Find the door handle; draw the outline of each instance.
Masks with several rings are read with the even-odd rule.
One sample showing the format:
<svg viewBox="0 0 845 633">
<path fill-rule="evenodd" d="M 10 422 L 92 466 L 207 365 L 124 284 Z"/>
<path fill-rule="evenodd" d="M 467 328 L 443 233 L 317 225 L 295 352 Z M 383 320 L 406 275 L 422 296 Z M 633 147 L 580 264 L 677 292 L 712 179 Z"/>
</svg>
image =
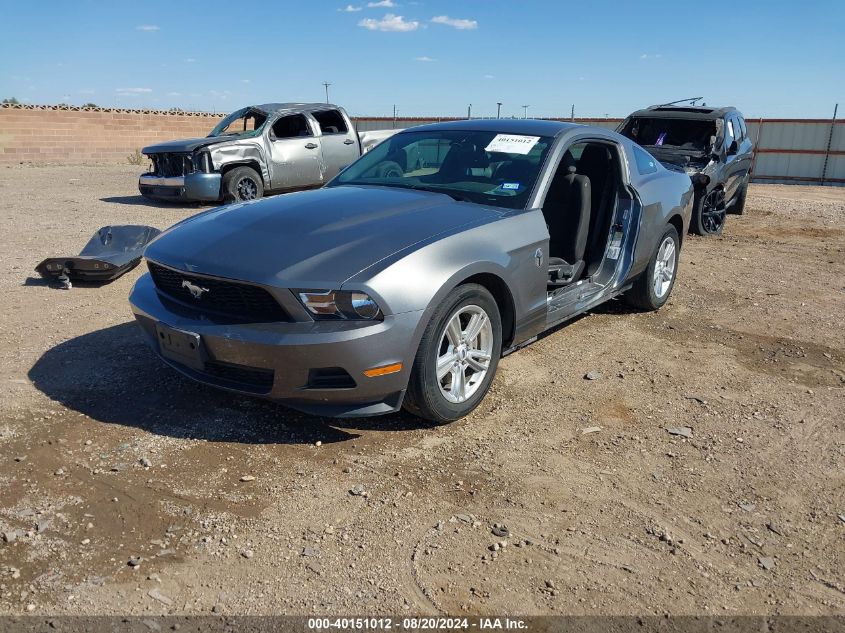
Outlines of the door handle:
<svg viewBox="0 0 845 633">
<path fill-rule="evenodd" d="M 354 141 L 350 139 L 346 139 L 344 142 L 345 145 L 350 145 L 354 143 Z"/>
<path fill-rule="evenodd" d="M 317 144 L 310 142 L 304 145 L 304 147 L 307 149 L 315 149 L 319 146 Z"/>
</svg>

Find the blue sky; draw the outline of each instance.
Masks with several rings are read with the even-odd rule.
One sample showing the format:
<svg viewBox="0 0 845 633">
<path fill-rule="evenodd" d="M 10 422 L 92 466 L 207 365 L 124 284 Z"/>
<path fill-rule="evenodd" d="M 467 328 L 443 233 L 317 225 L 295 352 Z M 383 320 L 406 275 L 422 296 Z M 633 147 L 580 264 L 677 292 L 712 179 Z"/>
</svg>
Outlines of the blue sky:
<svg viewBox="0 0 845 633">
<path fill-rule="evenodd" d="M 0 95 L 34 103 L 95 103 L 102 106 L 184 108 L 226 111 L 254 102 L 325 100 L 323 81 L 331 81 L 330 98 L 356 115 L 389 116 L 395 103 L 400 115 L 464 116 L 471 102 L 474 115 L 495 115 L 497 101 L 503 102 L 502 114 L 522 116 L 524 103 L 533 116 L 566 116 L 574 103 L 578 116 L 621 116 L 643 105 L 702 95 L 709 104 L 734 104 L 751 117 L 830 117 L 835 101 L 845 105 L 845 4 L 842 0 L 745 2 L 630 2 L 547 0 L 435 0 L 218 2 L 214 1 L 33 1 L 6 4 L 0 40 Z"/>
</svg>

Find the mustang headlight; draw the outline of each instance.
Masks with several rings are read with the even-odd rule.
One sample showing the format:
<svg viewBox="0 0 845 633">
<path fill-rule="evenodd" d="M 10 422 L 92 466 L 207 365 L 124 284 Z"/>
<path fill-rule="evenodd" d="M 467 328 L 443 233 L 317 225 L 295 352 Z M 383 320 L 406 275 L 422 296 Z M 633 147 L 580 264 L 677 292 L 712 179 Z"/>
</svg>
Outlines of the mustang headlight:
<svg viewBox="0 0 845 633">
<path fill-rule="evenodd" d="M 358 291 L 312 290 L 297 290 L 297 294 L 300 300 L 309 312 L 317 319 L 375 320 L 381 317 L 381 311 L 377 303 L 365 293 Z"/>
</svg>

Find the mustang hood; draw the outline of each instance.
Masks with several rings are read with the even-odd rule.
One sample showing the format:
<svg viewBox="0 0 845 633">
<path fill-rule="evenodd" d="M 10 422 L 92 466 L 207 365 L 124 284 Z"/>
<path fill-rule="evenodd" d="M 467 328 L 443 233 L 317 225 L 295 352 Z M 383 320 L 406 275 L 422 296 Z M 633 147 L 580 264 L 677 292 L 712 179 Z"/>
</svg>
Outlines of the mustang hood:
<svg viewBox="0 0 845 633">
<path fill-rule="evenodd" d="M 189 153 L 201 148 L 230 140 L 233 137 L 227 136 L 217 136 L 169 141 L 146 147 L 141 150 L 142 154 L 161 153 Z"/>
<path fill-rule="evenodd" d="M 249 203 L 231 205 L 197 215 L 171 228 L 148 246 L 145 257 L 180 270 L 282 287 L 338 288 L 342 282 L 381 259 L 425 239 L 468 225 L 493 221 L 502 216 L 503 210 L 455 201 L 443 194 L 382 187 L 341 186 L 285 195 Z"/>
</svg>

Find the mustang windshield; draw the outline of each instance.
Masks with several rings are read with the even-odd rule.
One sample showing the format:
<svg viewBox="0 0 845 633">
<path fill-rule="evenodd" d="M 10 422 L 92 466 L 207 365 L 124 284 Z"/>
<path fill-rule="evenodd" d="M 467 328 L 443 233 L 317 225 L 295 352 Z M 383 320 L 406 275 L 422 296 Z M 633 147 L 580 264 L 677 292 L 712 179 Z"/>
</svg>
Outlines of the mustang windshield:
<svg viewBox="0 0 845 633">
<path fill-rule="evenodd" d="M 504 134 L 488 131 L 438 131 L 402 132 L 384 141 L 351 165 L 332 181 L 329 186 L 350 185 L 373 185 L 416 189 L 443 193 L 458 200 L 509 208 L 524 208 L 552 142 L 552 137 Z"/>
<path fill-rule="evenodd" d="M 252 137 L 259 134 L 267 119 L 266 114 L 248 107 L 232 113 L 223 119 L 212 131 L 208 137 L 229 136 Z"/>
</svg>

